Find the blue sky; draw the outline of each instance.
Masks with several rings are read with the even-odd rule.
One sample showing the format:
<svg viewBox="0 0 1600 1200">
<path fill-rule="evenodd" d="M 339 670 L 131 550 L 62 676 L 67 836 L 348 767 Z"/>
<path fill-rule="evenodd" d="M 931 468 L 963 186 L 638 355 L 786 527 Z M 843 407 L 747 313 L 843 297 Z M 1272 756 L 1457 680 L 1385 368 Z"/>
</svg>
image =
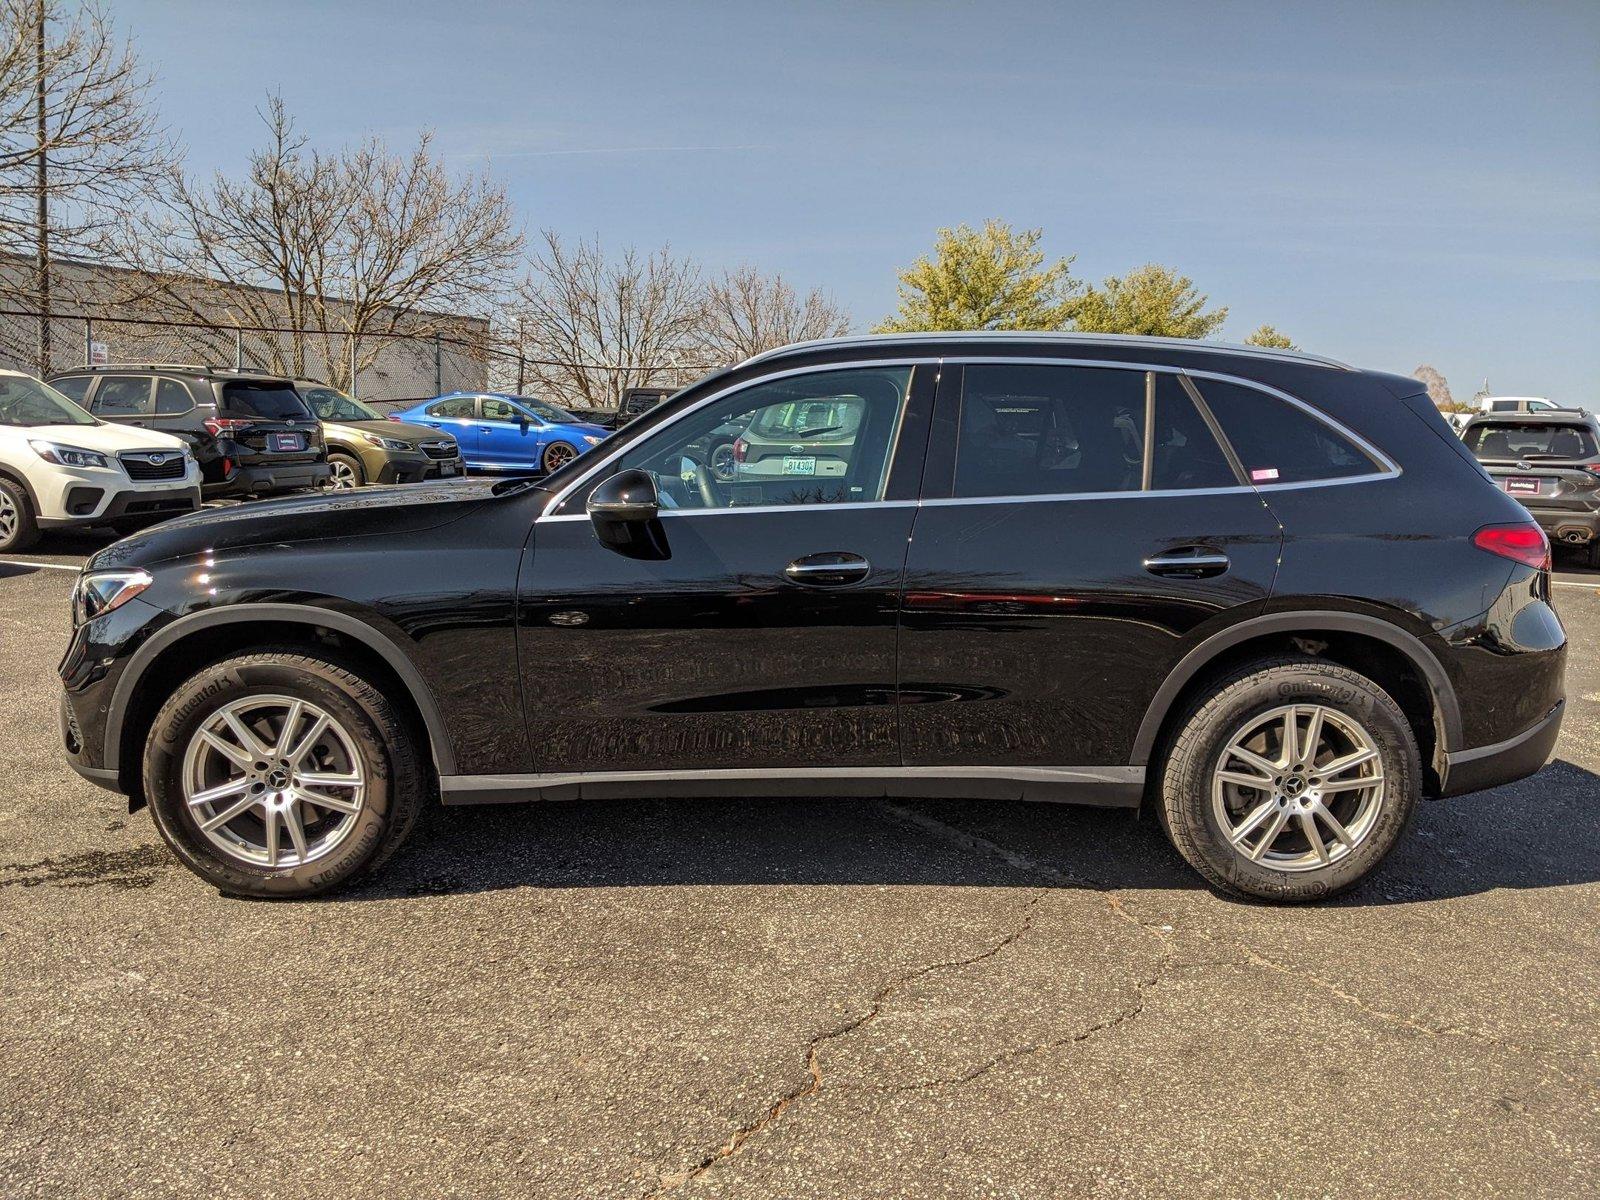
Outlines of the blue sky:
<svg viewBox="0 0 1600 1200">
<path fill-rule="evenodd" d="M 1232 313 L 1222 335 L 1237 340 L 1267 320 L 1308 348 L 1402 373 L 1431 362 L 1465 399 L 1487 378 L 1493 389 L 1600 407 L 1600 3 L 906 3 L 418 3 L 118 0 L 114 12 L 157 74 L 164 113 L 197 170 L 237 170 L 260 135 L 256 110 L 268 89 L 279 90 L 315 141 L 332 146 L 375 132 L 402 144 L 426 126 L 455 164 L 486 167 L 506 185 L 528 227 L 688 252 L 713 267 L 748 262 L 830 290 L 864 328 L 894 308 L 896 270 L 928 248 L 936 227 L 993 216 L 1042 229 L 1051 255 L 1077 255 L 1076 274 L 1094 279 L 1154 260 L 1179 268 Z"/>
</svg>

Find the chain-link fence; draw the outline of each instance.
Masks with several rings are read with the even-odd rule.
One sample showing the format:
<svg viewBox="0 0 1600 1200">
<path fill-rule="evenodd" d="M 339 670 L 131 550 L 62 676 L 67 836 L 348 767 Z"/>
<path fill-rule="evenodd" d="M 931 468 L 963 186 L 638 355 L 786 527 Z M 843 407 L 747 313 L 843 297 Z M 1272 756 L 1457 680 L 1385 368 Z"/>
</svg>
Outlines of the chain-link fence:
<svg viewBox="0 0 1600 1200">
<path fill-rule="evenodd" d="M 608 395 L 613 406 L 628 387 L 679 388 L 711 368 L 708 364 L 577 363 L 527 355 L 498 337 L 488 321 L 458 319 L 447 332 L 381 333 L 354 339 L 346 333 L 225 325 L 104 315 L 55 315 L 49 319 L 48 366 L 41 369 L 41 315 L 23 308 L 0 308 L 0 366 L 44 375 L 90 364 L 165 364 L 256 370 L 331 383 L 381 407 L 455 391 L 495 391 L 537 394 L 578 409 L 592 406 L 578 394 Z M 573 375 L 583 375 L 592 385 L 581 389 L 573 387 Z"/>
</svg>

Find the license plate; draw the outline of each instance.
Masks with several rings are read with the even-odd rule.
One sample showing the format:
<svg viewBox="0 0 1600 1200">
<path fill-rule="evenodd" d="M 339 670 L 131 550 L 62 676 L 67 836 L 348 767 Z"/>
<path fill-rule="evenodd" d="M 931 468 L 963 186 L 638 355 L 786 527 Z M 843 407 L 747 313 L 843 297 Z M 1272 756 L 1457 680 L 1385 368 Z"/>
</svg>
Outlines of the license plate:
<svg viewBox="0 0 1600 1200">
<path fill-rule="evenodd" d="M 784 457 L 782 469 L 784 475 L 814 476 L 816 472 L 816 465 L 817 461 L 815 457 Z"/>
<path fill-rule="evenodd" d="M 291 433 L 273 433 L 272 438 L 272 447 L 275 451 L 284 452 L 299 452 L 303 446 L 299 435 Z"/>
<path fill-rule="evenodd" d="M 440 473 L 441 477 L 454 476 L 456 473 L 456 467 L 452 464 L 447 464 L 440 467 Z"/>
<path fill-rule="evenodd" d="M 1504 481 L 1504 489 L 1507 493 L 1515 495 L 1538 495 L 1541 491 L 1541 479 L 1529 477 L 1507 477 Z"/>
</svg>

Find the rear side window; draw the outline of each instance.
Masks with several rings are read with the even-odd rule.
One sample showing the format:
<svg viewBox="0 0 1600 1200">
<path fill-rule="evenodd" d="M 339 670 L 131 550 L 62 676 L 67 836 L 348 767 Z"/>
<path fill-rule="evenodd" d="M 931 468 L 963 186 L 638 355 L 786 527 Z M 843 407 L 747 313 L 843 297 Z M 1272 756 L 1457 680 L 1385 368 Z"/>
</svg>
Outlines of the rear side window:
<svg viewBox="0 0 1600 1200">
<path fill-rule="evenodd" d="M 310 413 L 297 392 L 286 382 L 266 382 L 241 381 L 225 383 L 222 388 L 222 409 L 230 415 L 277 420 L 310 419 Z"/>
<path fill-rule="evenodd" d="M 1476 423 L 1465 432 L 1464 443 L 1479 459 L 1586 459 L 1600 456 L 1600 450 L 1593 431 L 1582 425 L 1505 421 Z"/>
<path fill-rule="evenodd" d="M 1240 460 L 1251 483 L 1259 484 L 1315 482 L 1370 474 L 1382 469 L 1363 451 L 1320 419 L 1288 402 L 1250 387 L 1207 379 L 1193 380 Z"/>
<path fill-rule="evenodd" d="M 50 386 L 68 397 L 78 404 L 82 405 L 93 376 L 72 376 L 51 381 Z"/>
<path fill-rule="evenodd" d="M 156 401 L 155 410 L 158 415 L 172 415 L 186 413 L 193 407 L 192 398 L 187 388 L 181 382 L 170 379 L 158 379 L 156 387 Z"/>
<path fill-rule="evenodd" d="M 92 412 L 109 417 L 144 414 L 148 412 L 151 389 L 151 379 L 147 377 L 102 376 L 93 398 Z"/>
<path fill-rule="evenodd" d="M 475 408 L 475 397 L 457 397 L 436 403 L 427 409 L 428 415 L 441 418 L 473 418 Z"/>
<path fill-rule="evenodd" d="M 956 453 L 956 469 L 953 496 L 962 498 L 1139 491 L 1142 485 L 1146 377 L 1143 372 L 1117 369 L 1037 365 L 973 365 L 966 368 Z"/>
<path fill-rule="evenodd" d="M 1158 490 L 1223 488 L 1239 486 L 1239 481 L 1216 437 L 1177 377 L 1166 373 L 1155 373 L 1154 419 L 1151 435 L 1151 489 Z"/>
</svg>

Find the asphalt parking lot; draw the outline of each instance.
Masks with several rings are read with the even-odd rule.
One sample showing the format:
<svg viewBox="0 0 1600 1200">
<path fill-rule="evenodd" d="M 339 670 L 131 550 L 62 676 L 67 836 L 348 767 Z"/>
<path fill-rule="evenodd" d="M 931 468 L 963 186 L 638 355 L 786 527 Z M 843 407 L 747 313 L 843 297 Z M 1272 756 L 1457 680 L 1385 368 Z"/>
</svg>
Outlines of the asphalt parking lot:
<svg viewBox="0 0 1600 1200">
<path fill-rule="evenodd" d="M 73 775 L 58 757 L 53 666 L 65 643 L 70 572 L 98 541 L 58 539 L 0 564 L 0 765 L 0 1192 L 7 1196 L 1127 1196 L 1586 1195 L 1600 1166 L 1600 574 L 1564 570 L 1556 599 L 1572 640 L 1567 717 L 1555 763 L 1520 785 L 1425 807 L 1410 839 L 1361 890 L 1330 906 L 1287 910 L 1230 902 L 1207 893 L 1149 823 L 1119 813 L 1014 804 L 758 801 L 613 802 L 441 811 L 375 882 L 324 902 L 269 904 L 224 899 L 175 865 L 148 820 Z"/>
</svg>

